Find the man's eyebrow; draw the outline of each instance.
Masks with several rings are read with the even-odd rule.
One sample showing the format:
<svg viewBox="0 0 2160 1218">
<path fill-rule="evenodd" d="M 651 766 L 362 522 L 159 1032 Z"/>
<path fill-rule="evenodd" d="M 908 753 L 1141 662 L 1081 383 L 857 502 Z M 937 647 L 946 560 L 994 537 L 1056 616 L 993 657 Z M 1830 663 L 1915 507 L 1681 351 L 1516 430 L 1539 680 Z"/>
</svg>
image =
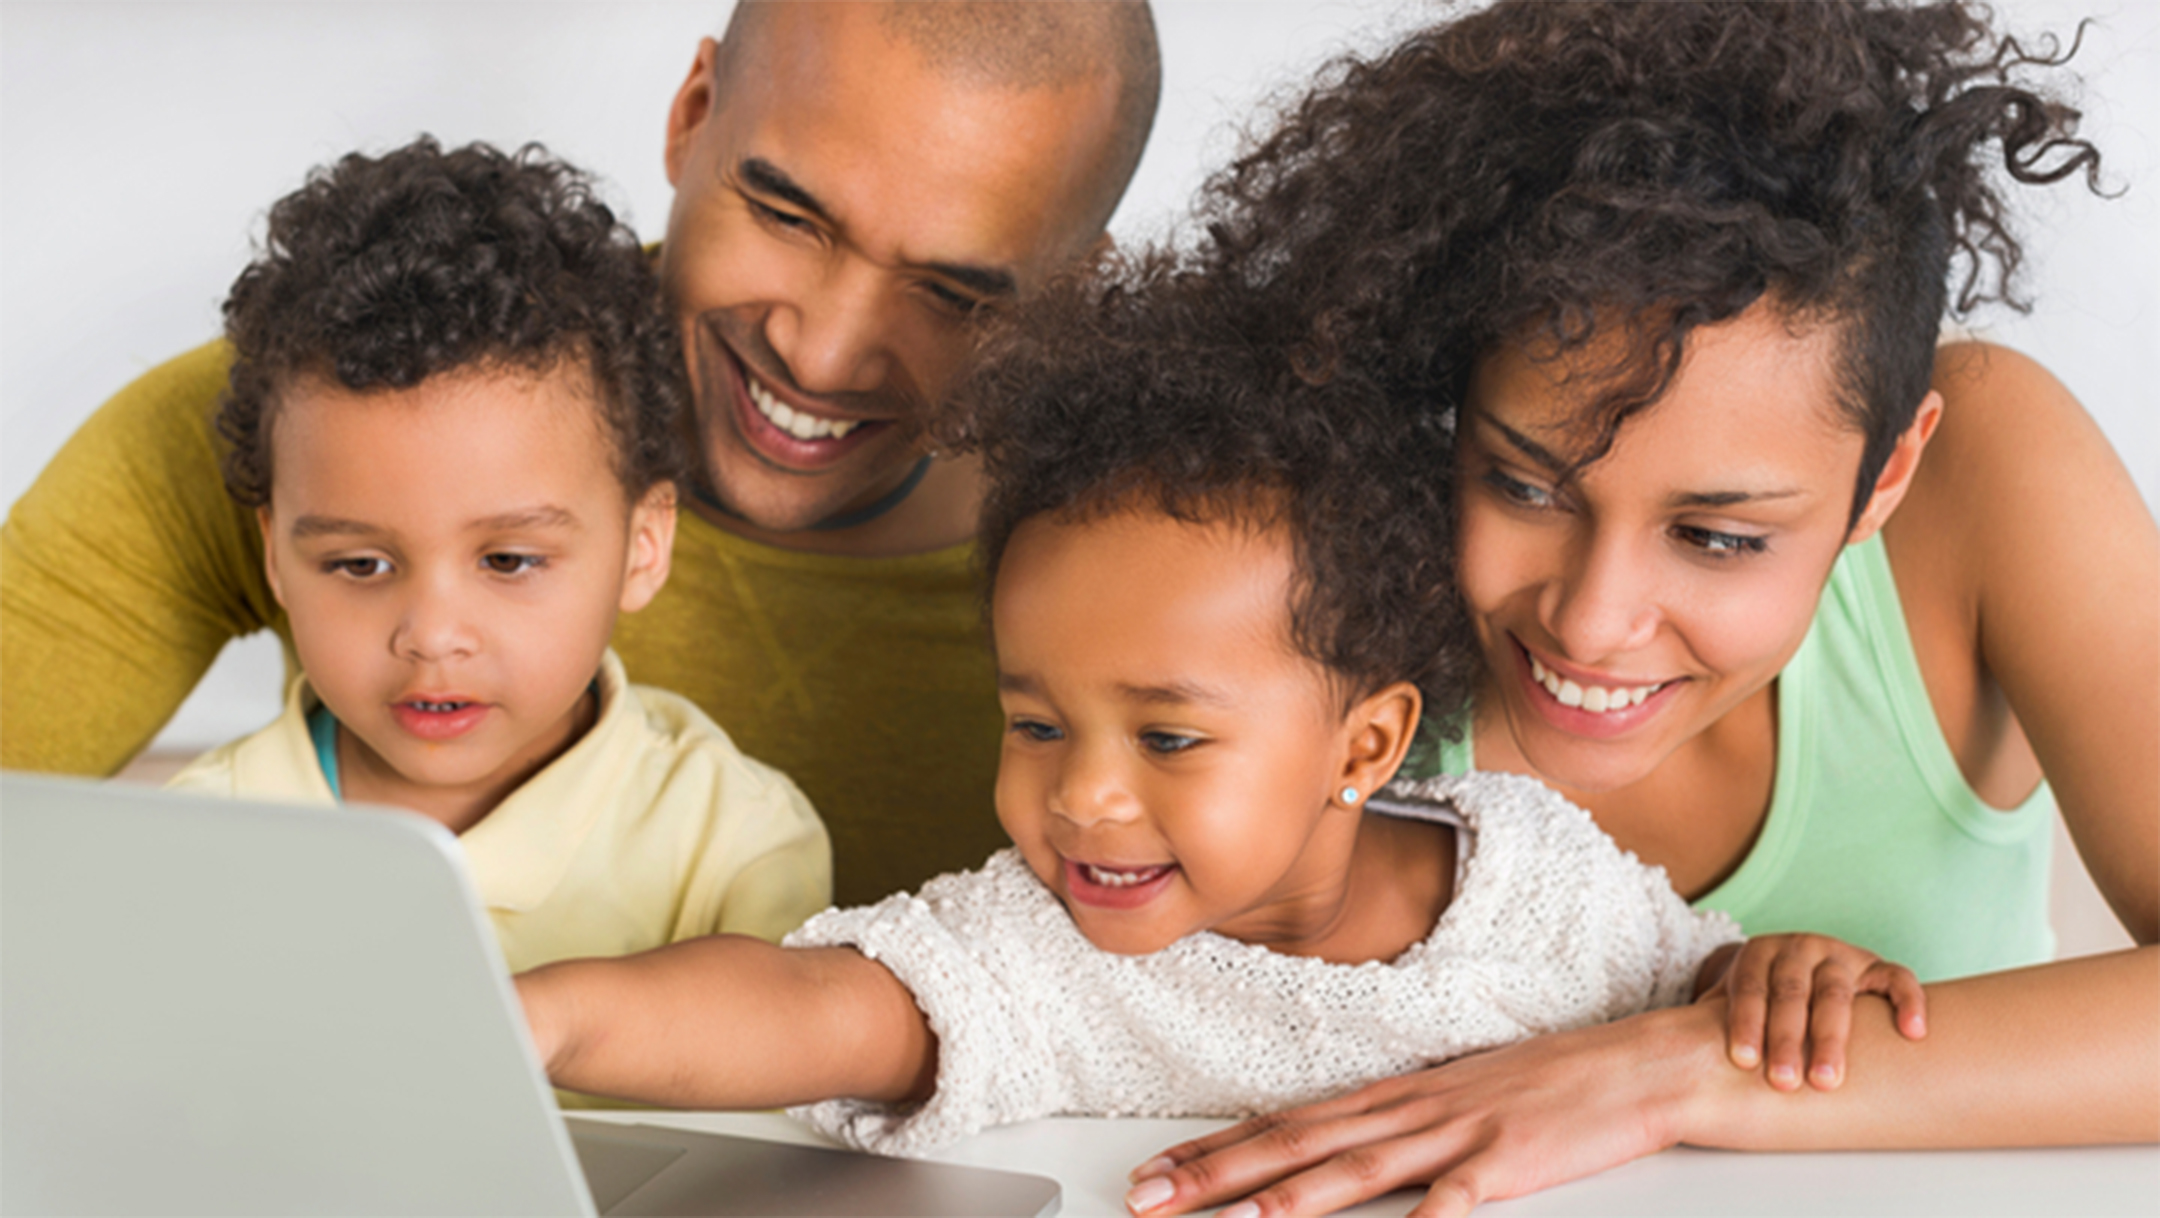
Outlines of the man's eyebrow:
<svg viewBox="0 0 2160 1218">
<path fill-rule="evenodd" d="M 743 184 L 755 192 L 779 199 L 829 225 L 837 223 L 827 208 L 810 192 L 777 166 L 761 157 L 750 156 L 737 163 L 736 174 Z M 919 263 L 919 268 L 949 280 L 975 294 L 986 298 L 1009 297 L 1017 294 L 1017 277 L 1011 269 L 997 266 L 943 262 Z"/>
<path fill-rule="evenodd" d="M 736 173 L 743 183 L 759 193 L 775 197 L 829 224 L 833 222 L 831 215 L 818 199 L 778 167 L 763 158 L 752 156 L 738 162 Z"/>
<path fill-rule="evenodd" d="M 291 535 L 295 540 L 326 536 L 374 536 L 385 532 L 380 527 L 356 520 L 318 515 L 304 515 L 295 519 L 291 528 Z"/>
</svg>

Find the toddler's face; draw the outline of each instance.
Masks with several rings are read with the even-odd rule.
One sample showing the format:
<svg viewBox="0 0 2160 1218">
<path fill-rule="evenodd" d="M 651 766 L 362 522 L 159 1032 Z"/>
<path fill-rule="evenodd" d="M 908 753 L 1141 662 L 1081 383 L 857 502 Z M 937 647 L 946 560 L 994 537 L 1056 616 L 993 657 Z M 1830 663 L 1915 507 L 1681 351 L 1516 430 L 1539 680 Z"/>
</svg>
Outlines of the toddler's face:
<svg viewBox="0 0 2160 1218">
<path fill-rule="evenodd" d="M 641 607 L 665 581 L 673 521 L 672 495 L 663 488 L 632 508 L 615 474 L 610 445 L 580 367 L 568 361 L 547 375 L 469 370 L 433 377 L 413 389 L 356 394 L 324 381 L 304 382 L 287 390 L 272 425 L 273 501 L 261 514 L 271 585 L 291 618 L 299 660 L 324 702 L 350 733 L 345 782 L 380 792 L 408 788 L 424 812 L 430 791 L 498 799 L 573 740 L 617 612 Z"/>
<path fill-rule="evenodd" d="M 1036 517 L 1016 530 L 1001 566 L 992 609 L 1006 731 L 997 786 L 998 815 L 1036 875 L 1059 896 L 1084 934 L 1100 948 L 1127 954 L 1149 953 L 1202 929 L 1291 951 L 1315 911 L 1339 904 L 1358 817 L 1330 801 L 1345 756 L 1348 728 L 1321 666 L 1292 649 L 1287 606 L 1294 559 L 1284 531 L 1182 522 L 1135 510 L 1075 525 Z"/>
</svg>

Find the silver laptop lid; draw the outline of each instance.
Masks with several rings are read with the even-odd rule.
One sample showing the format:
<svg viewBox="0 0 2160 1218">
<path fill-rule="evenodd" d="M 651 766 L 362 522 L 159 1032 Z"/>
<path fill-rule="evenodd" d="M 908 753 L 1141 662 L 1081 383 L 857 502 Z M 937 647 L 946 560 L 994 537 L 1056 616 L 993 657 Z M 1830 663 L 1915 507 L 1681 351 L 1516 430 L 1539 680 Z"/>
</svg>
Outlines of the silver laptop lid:
<svg viewBox="0 0 2160 1218">
<path fill-rule="evenodd" d="M 0 1209 L 12 1213 L 593 1213 L 564 1129 L 536 1064 L 499 954 L 446 830 L 412 813 L 254 806 L 108 785 L 0 774 Z"/>
</svg>

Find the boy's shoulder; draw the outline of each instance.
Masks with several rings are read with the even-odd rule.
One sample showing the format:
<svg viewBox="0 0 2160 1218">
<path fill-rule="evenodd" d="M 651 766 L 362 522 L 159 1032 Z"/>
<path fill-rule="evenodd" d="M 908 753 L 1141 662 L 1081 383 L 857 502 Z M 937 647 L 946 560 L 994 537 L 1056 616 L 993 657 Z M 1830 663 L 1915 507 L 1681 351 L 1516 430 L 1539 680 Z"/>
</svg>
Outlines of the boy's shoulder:
<svg viewBox="0 0 2160 1218">
<path fill-rule="evenodd" d="M 304 677 L 295 677 L 288 685 L 284 706 L 278 718 L 255 732 L 212 749 L 194 759 L 165 784 L 166 789 L 235 798 L 287 803 L 324 804 L 336 802 L 319 762 L 306 717 L 315 702 Z"/>
</svg>

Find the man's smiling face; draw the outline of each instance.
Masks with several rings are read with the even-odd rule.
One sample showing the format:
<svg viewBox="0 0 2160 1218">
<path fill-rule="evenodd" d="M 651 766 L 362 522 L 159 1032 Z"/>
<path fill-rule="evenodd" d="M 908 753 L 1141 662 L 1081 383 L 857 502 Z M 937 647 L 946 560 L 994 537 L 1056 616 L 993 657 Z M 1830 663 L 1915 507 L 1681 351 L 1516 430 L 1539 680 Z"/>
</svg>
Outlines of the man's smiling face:
<svg viewBox="0 0 2160 1218">
<path fill-rule="evenodd" d="M 661 263 L 664 288 L 681 321 L 707 485 L 731 511 L 761 530 L 791 532 L 878 501 L 906 480 L 924 454 L 916 422 L 962 370 L 980 312 L 1027 288 L 1087 248 L 1108 210 L 1102 198 L 1117 99 L 1114 73 L 1024 90 L 968 81 L 934 69 L 867 4 L 779 5 L 727 49 L 707 40 L 670 116 L 666 163 L 677 192 Z"/>
</svg>

